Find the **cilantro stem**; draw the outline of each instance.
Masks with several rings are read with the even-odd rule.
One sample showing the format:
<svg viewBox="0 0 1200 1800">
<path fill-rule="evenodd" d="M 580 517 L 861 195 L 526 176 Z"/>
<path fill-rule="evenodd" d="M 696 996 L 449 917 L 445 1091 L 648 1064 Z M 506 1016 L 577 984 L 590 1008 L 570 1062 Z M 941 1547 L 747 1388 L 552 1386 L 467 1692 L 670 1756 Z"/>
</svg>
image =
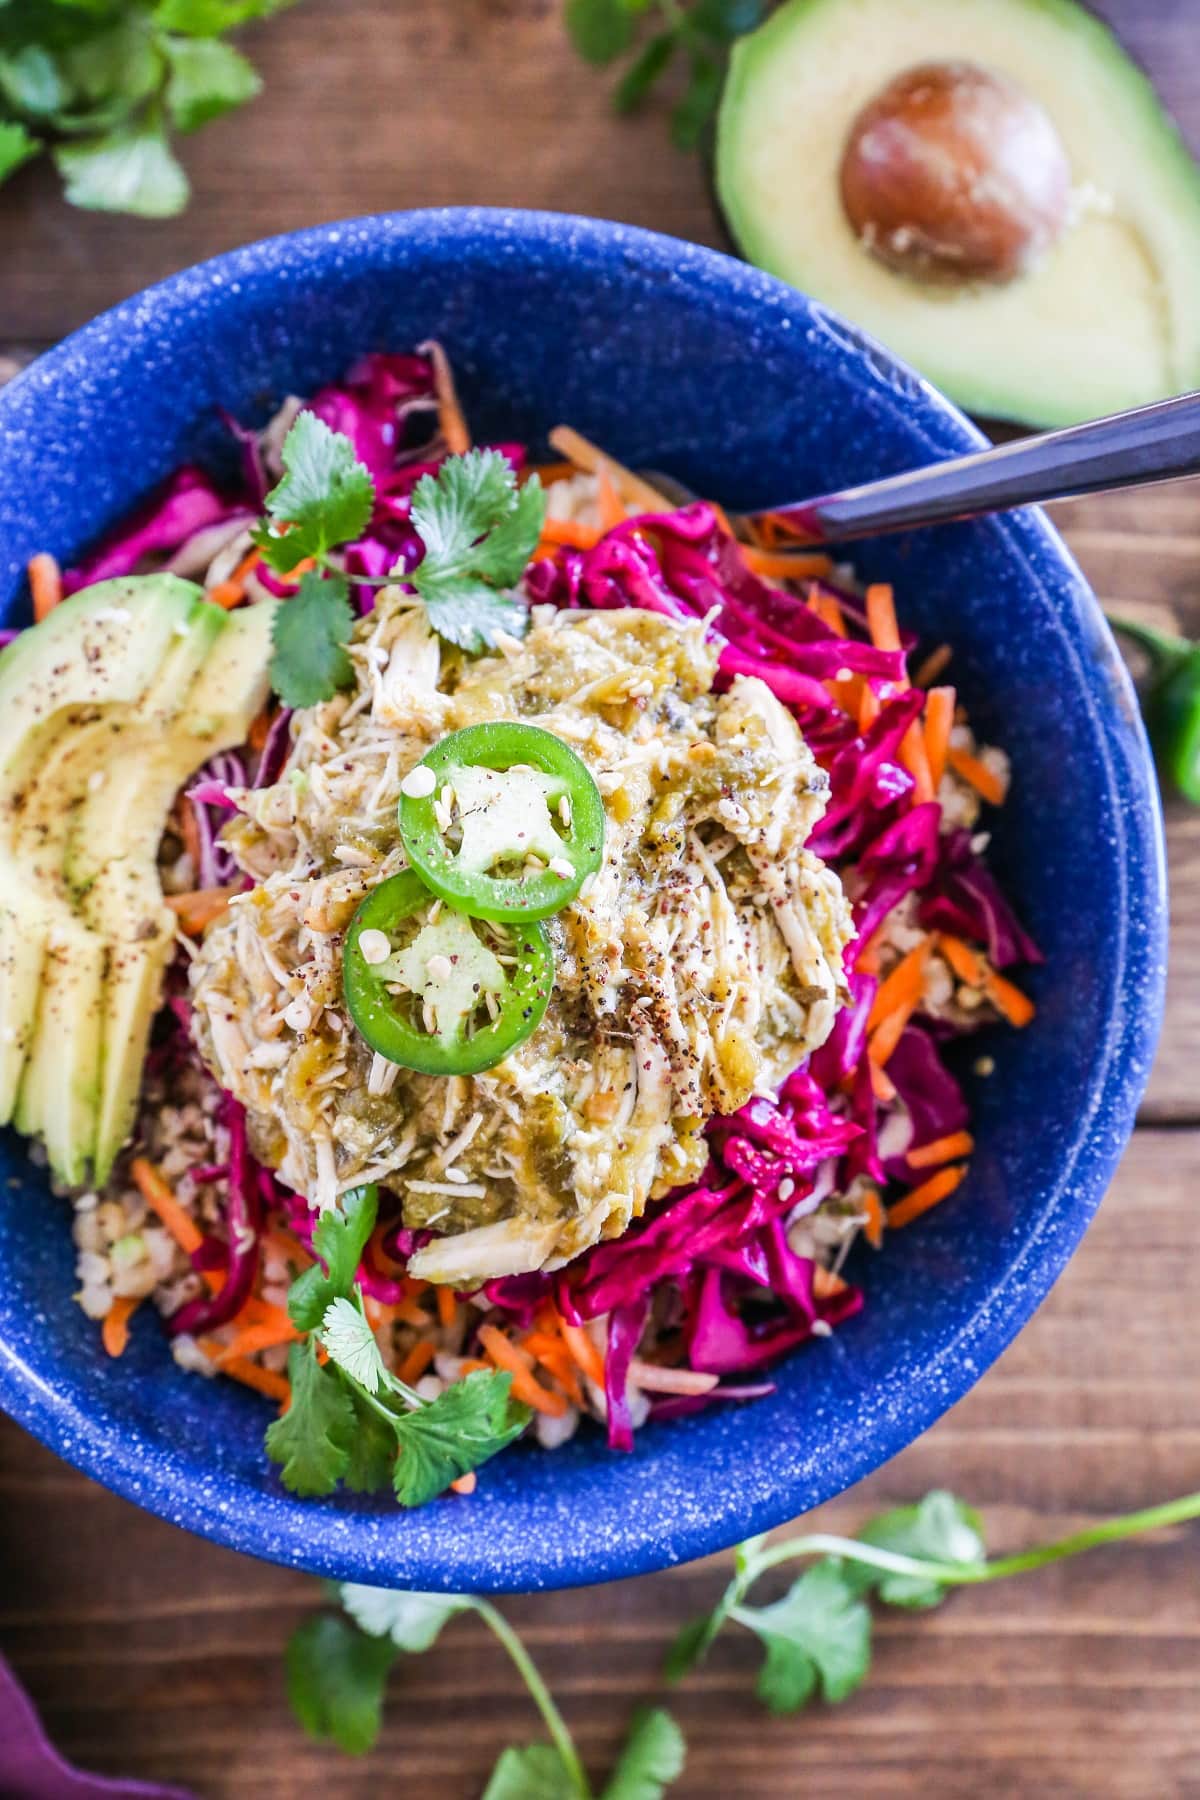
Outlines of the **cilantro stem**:
<svg viewBox="0 0 1200 1800">
<path fill-rule="evenodd" d="M 474 1598 L 470 1604 L 501 1643 L 520 1674 L 540 1714 L 569 1779 L 580 1800 L 592 1800 L 592 1790 L 571 1734 L 537 1668 L 520 1638 L 504 1616 L 486 1601 Z"/>
<path fill-rule="evenodd" d="M 1193 1493 L 1163 1504 L 1101 1522 L 1044 1545 L 979 1564 L 947 1563 L 910 1557 L 839 1536 L 817 1533 L 787 1541 L 755 1555 L 744 1573 L 736 1577 L 727 1595 L 728 1605 L 737 1605 L 753 1580 L 770 1569 L 804 1557 L 827 1555 L 875 1567 L 889 1573 L 933 1581 L 941 1585 L 975 1585 L 1034 1570 L 1093 1548 L 1200 1518 L 1200 1493 Z"/>
</svg>

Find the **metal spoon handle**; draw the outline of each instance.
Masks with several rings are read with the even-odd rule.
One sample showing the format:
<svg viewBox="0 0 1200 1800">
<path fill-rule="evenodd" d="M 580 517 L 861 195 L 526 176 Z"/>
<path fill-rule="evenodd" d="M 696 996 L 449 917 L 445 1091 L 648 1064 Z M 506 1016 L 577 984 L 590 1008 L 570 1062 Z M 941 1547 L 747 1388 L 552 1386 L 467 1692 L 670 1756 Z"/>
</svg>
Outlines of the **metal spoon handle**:
<svg viewBox="0 0 1200 1800">
<path fill-rule="evenodd" d="M 1200 391 L 1091 422 L 1035 436 L 807 501 L 770 509 L 752 516 L 777 521 L 790 535 L 814 543 L 841 543 L 866 536 L 973 517 L 1022 505 L 1147 484 L 1200 473 Z"/>
</svg>

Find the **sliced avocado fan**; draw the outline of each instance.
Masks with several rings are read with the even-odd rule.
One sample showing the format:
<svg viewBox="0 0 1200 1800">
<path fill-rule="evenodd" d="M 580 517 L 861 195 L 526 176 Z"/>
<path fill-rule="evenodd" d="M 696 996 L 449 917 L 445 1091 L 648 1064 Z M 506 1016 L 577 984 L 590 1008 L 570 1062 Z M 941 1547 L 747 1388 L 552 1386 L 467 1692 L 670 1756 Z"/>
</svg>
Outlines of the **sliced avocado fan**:
<svg viewBox="0 0 1200 1800">
<path fill-rule="evenodd" d="M 266 694 L 273 603 L 225 615 L 193 584 L 160 574 L 104 583 L 70 598 L 0 657 L 0 1118 L 44 1139 L 52 1170 L 66 1184 L 105 1179 L 133 1124 L 146 1045 L 174 940 L 174 916 L 164 903 L 156 857 L 169 807 L 188 776 L 218 751 L 243 742 Z"/>
<path fill-rule="evenodd" d="M 720 111 L 715 158 L 716 192 L 731 232 L 746 258 L 846 314 L 974 413 L 1050 426 L 1099 416 L 1200 386 L 1200 171 L 1150 83 L 1103 23 L 1073 0 L 788 0 L 734 49 Z M 976 149 L 997 156 L 994 170 L 975 170 L 957 192 L 968 228 L 1028 182 L 1047 179 L 1046 144 L 1066 160 L 1066 204 L 1048 247 L 989 278 L 928 279 L 888 258 L 922 243 L 919 218 L 883 242 L 873 223 L 852 227 L 844 184 L 850 147 L 907 76 L 912 111 L 871 131 L 868 162 L 857 167 L 889 210 L 922 186 L 937 188 L 965 120 L 949 106 L 930 129 L 931 95 L 921 78 L 963 71 L 1021 95 L 1045 127 L 1007 140 L 1008 161 L 994 115 L 976 116 Z M 937 215 L 934 223 L 964 226 L 961 212 Z"/>
</svg>

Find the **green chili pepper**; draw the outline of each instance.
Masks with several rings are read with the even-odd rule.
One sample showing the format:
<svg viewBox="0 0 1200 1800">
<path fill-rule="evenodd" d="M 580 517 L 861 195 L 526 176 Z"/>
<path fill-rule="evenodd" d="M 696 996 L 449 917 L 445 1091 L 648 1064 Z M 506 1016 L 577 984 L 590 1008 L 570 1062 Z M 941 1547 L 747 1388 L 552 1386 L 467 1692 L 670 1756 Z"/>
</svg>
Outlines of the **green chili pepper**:
<svg viewBox="0 0 1200 1800">
<path fill-rule="evenodd" d="M 431 890 L 473 917 L 500 921 L 533 920 L 547 917 L 568 904 L 602 864 L 605 818 L 603 804 L 591 775 L 574 751 L 550 732 L 533 725 L 491 721 L 448 734 L 405 777 L 399 809 L 400 832 L 410 861 Z"/>
<path fill-rule="evenodd" d="M 1140 688 L 1141 709 L 1162 779 L 1191 805 L 1200 805 L 1200 644 L 1166 634 L 1135 622 L 1111 618 L 1114 629 L 1137 644 L 1149 657 L 1150 669 Z"/>
<path fill-rule="evenodd" d="M 535 1031 L 545 1012 L 553 985 L 554 958 L 545 927 L 533 921 L 481 927 L 460 911 L 436 901 L 415 871 L 407 870 L 378 885 L 360 905 L 349 927 L 343 953 L 343 992 L 353 1022 L 370 1047 L 391 1062 L 428 1075 L 476 1074 L 497 1064 Z M 415 932 L 407 928 L 424 913 L 428 915 Z"/>
</svg>

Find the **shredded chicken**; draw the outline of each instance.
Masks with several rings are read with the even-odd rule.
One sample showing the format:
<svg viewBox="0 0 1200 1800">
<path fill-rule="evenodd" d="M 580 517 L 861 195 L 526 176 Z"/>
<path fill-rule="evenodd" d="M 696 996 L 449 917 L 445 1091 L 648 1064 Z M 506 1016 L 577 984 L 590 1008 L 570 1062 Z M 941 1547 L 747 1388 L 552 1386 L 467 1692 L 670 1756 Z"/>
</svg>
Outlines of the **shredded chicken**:
<svg viewBox="0 0 1200 1800">
<path fill-rule="evenodd" d="M 802 847 L 825 806 L 827 783 L 788 714 L 756 679 L 714 694 L 715 650 L 702 628 L 639 611 L 562 612 L 536 607 L 529 636 L 473 661 L 439 644 L 418 608 L 388 589 L 353 645 L 357 687 L 293 720 L 294 752 L 279 785 L 238 795 L 241 812 L 224 839 L 255 884 L 210 931 L 190 972 L 199 1044 L 215 1075 L 248 1109 L 256 1153 L 320 1208 L 357 1183 L 379 1179 L 401 1195 L 406 1223 L 439 1234 L 411 1263 L 414 1274 L 465 1286 L 502 1274 L 555 1265 L 624 1230 L 651 1198 L 697 1176 L 705 1164 L 704 1121 L 771 1090 L 827 1035 L 845 991 L 841 960 L 851 921 L 836 875 Z M 556 959 L 556 987 L 539 1030 L 497 1067 L 473 1077 L 426 1078 L 373 1056 L 347 1016 L 341 997 L 341 936 L 364 894 L 405 865 L 395 820 L 401 780 L 443 734 L 484 719 L 531 719 L 569 744 L 590 768 L 606 804 L 604 867 L 574 903 L 548 922 Z"/>
</svg>

